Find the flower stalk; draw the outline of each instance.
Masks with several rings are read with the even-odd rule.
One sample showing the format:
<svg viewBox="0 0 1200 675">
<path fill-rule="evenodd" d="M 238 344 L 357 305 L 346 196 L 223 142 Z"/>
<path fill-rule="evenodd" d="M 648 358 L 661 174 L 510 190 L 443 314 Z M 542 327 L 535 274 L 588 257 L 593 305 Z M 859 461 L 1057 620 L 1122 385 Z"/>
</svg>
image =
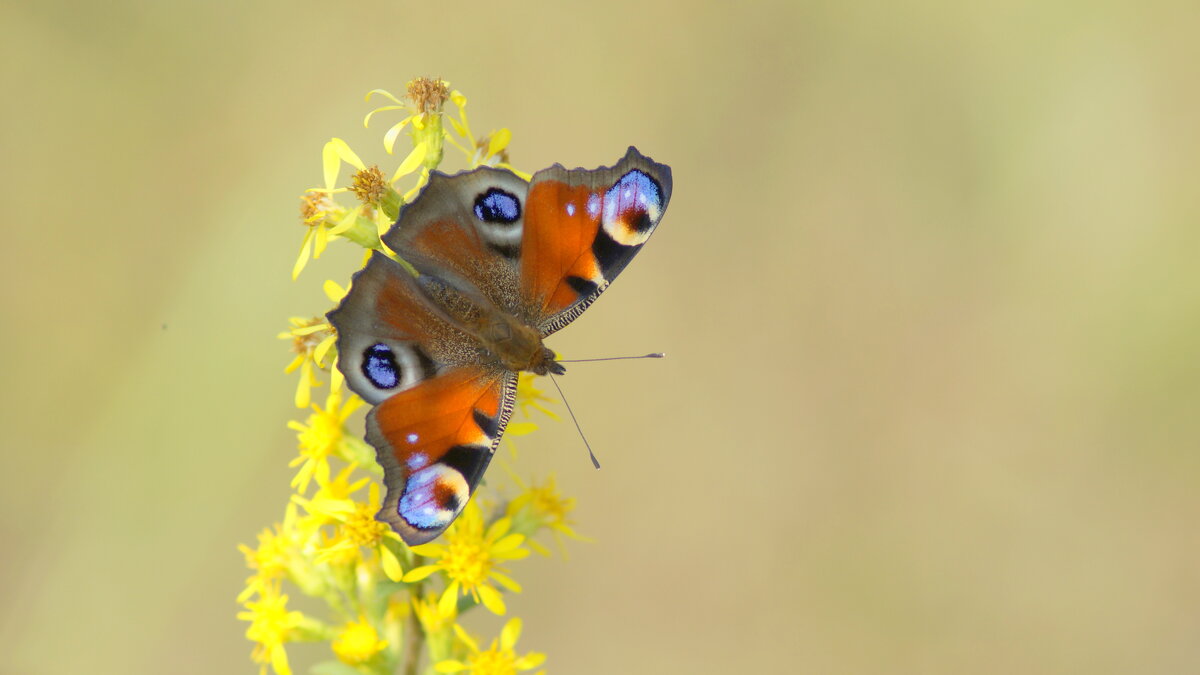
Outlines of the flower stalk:
<svg viewBox="0 0 1200 675">
<path fill-rule="evenodd" d="M 514 646 L 521 631 L 521 619 L 512 616 L 486 650 L 466 631 L 460 620 L 477 609 L 509 617 L 508 595 L 522 591 L 512 565 L 532 552 L 549 553 L 535 538 L 543 534 L 580 540 L 568 517 L 575 500 L 561 497 L 553 480 L 526 485 L 515 468 L 517 438 L 536 431 L 540 419 L 557 419 L 550 402 L 523 373 L 518 388 L 518 417 L 509 424 L 508 457 L 497 455 L 493 480 L 479 490 L 440 540 L 409 548 L 389 526 L 374 517 L 380 506 L 381 473 L 373 449 L 362 438 L 364 401 L 347 389 L 337 365 L 336 334 L 322 314 L 345 296 L 348 287 L 329 280 L 311 318 L 293 317 L 278 337 L 287 341 L 294 355 L 284 371 L 298 377 L 293 402 L 305 415 L 286 424 L 296 435 L 298 454 L 290 461 L 292 493 L 281 520 L 259 532 L 255 546 L 239 546 L 251 574 L 237 599 L 260 674 L 290 675 L 293 671 L 287 646 L 296 642 L 326 643 L 327 663 L 316 664 L 316 670 L 371 675 L 450 673 L 493 675 L 536 669 L 546 658 L 536 651 L 517 657 Z M 301 197 L 302 242 L 292 273 L 294 279 L 339 241 L 362 249 L 392 255 L 379 239 L 444 160 L 446 145 L 461 151 L 465 167 L 498 166 L 529 177 L 508 164 L 509 130 L 503 128 L 476 139 L 466 117 L 466 97 L 440 79 L 419 78 L 409 83 L 402 98 L 380 89 L 369 92 L 392 102 L 368 112 L 364 125 L 377 115 L 403 114 L 382 136 L 386 156 L 392 156 L 399 136 L 407 130 L 412 148 L 393 168 L 366 164 L 345 141 L 334 137 L 322 149 L 323 186 L 308 189 Z M 295 593 L 315 600 L 319 610 L 297 610 L 289 601 Z M 339 270 L 336 275 L 347 280 L 353 270 Z M 343 164 L 353 169 L 343 183 Z"/>
</svg>

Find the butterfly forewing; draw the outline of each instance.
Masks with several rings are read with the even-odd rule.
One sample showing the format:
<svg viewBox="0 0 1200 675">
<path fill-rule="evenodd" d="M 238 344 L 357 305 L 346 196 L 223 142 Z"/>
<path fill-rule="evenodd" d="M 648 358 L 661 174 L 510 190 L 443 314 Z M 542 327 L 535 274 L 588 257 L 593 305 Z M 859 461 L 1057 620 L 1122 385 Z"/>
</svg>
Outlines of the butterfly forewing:
<svg viewBox="0 0 1200 675">
<path fill-rule="evenodd" d="M 536 320 L 543 336 L 561 329 L 585 310 L 629 263 L 657 226 L 670 199 L 672 185 L 671 168 L 654 162 L 631 147 L 624 158 L 614 166 L 592 170 L 577 169 L 569 170 L 557 165 L 534 174 L 526 203 L 525 229 L 520 260 L 523 295 L 535 302 L 537 309 Z"/>
</svg>

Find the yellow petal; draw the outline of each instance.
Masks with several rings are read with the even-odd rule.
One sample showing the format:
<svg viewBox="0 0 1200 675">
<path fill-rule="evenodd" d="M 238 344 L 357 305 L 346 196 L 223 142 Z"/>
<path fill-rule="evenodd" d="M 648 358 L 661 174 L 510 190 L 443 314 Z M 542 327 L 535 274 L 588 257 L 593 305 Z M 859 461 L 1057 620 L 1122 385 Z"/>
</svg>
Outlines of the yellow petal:
<svg viewBox="0 0 1200 675">
<path fill-rule="evenodd" d="M 320 255 L 324 252 L 328 242 L 328 228 L 321 226 L 316 226 L 314 229 L 316 233 L 313 254 L 313 259 L 319 259 Z"/>
<path fill-rule="evenodd" d="M 406 583 L 414 583 L 425 579 L 440 569 L 437 565 L 424 565 L 410 570 L 404 575 L 402 580 Z"/>
<path fill-rule="evenodd" d="M 350 164 L 360 171 L 366 168 L 363 162 L 344 140 L 336 137 L 329 142 L 333 144 L 337 154 L 342 160 Z"/>
<path fill-rule="evenodd" d="M 420 141 L 413 149 L 400 165 L 392 177 L 390 182 L 394 183 L 398 179 L 403 176 L 413 172 L 424 160 L 428 150 L 428 144 L 424 141 Z"/>
<path fill-rule="evenodd" d="M 486 539 L 494 541 L 498 540 L 506 534 L 510 528 L 512 523 L 511 518 L 505 517 L 499 519 L 490 526 L 486 535 Z M 518 544 L 521 542 L 518 540 Z"/>
<path fill-rule="evenodd" d="M 510 164 L 506 163 L 499 163 L 497 166 L 501 168 L 504 168 L 509 170 L 524 180 L 529 181 L 533 174 L 517 169 Z"/>
<path fill-rule="evenodd" d="M 493 554 L 503 554 L 508 553 L 520 547 L 524 540 L 524 535 L 517 533 L 512 533 L 498 541 L 490 547 Z"/>
<path fill-rule="evenodd" d="M 297 408 L 307 408 L 311 401 L 311 387 L 312 383 L 311 366 L 311 362 L 307 360 L 302 363 L 300 380 L 298 384 L 294 402 Z"/>
<path fill-rule="evenodd" d="M 444 118 L 447 119 L 457 134 L 461 137 L 465 138 L 468 136 L 467 133 L 463 127 L 458 121 L 451 117 Z"/>
<path fill-rule="evenodd" d="M 390 106 L 382 106 L 371 111 L 364 117 L 364 128 L 368 128 L 371 117 L 375 114 L 381 112 L 408 108 L 403 105 L 392 105 Z"/>
<path fill-rule="evenodd" d="M 529 670 L 537 667 L 546 661 L 546 654 L 537 652 L 530 652 L 516 661 L 514 665 L 517 670 Z"/>
<path fill-rule="evenodd" d="M 300 253 L 292 271 L 292 280 L 295 280 L 306 265 L 310 257 L 312 244 L 314 236 L 313 228 L 308 228 L 305 234 Z"/>
<path fill-rule="evenodd" d="M 460 108 L 464 108 L 467 102 L 466 96 L 458 90 L 453 90 L 450 94 L 450 98 L 455 105 Z"/>
<path fill-rule="evenodd" d="M 359 205 L 343 214 L 343 215 L 332 228 L 330 228 L 329 234 L 333 236 L 339 235 L 348 230 L 354 225 L 356 220 L 361 212 L 364 205 L 360 204 Z"/>
<path fill-rule="evenodd" d="M 292 671 L 290 667 L 284 647 L 280 644 L 271 647 L 271 664 L 273 669 L 277 675 L 292 675 Z"/>
<path fill-rule="evenodd" d="M 505 650 L 511 650 L 515 645 L 518 640 L 522 630 L 522 620 L 518 617 L 512 617 L 504 626 L 501 632 L 500 639 L 501 648 Z"/>
<path fill-rule="evenodd" d="M 334 344 L 336 340 L 336 335 L 330 335 L 322 340 L 314 350 L 313 355 L 314 360 L 319 367 L 322 363 L 329 350 Z"/>
<path fill-rule="evenodd" d="M 322 152 L 322 164 L 324 181 L 326 190 L 333 190 L 338 178 L 338 174 L 340 170 L 340 162 L 334 142 L 331 140 L 324 145 Z"/>
<path fill-rule="evenodd" d="M 385 573 L 390 580 L 397 582 L 402 581 L 404 574 L 400 562 L 392 550 L 386 546 L 380 546 L 381 560 L 381 565 Z"/>
<path fill-rule="evenodd" d="M 519 593 L 523 590 L 517 582 L 506 575 L 497 572 L 493 570 L 490 574 L 491 577 L 496 580 L 499 584 L 512 592 Z"/>
<path fill-rule="evenodd" d="M 383 142 L 385 149 L 388 154 L 393 154 L 395 142 L 400 133 L 413 117 L 410 115 L 391 127 L 385 134 Z"/>
<path fill-rule="evenodd" d="M 298 354 L 289 364 L 284 370 L 285 374 L 289 374 L 293 372 L 303 364 L 306 359 L 304 354 Z"/>
<path fill-rule="evenodd" d="M 456 612 L 457 606 L 459 585 L 459 581 L 453 581 L 445 590 L 438 603 L 438 612 L 444 616 L 451 616 Z"/>
<path fill-rule="evenodd" d="M 365 94 L 365 101 L 369 101 L 371 96 L 374 94 L 379 94 L 393 101 L 398 104 L 403 106 L 402 101 L 386 90 L 380 89 L 373 89 Z"/>
<path fill-rule="evenodd" d="M 459 624 L 455 623 L 453 629 L 458 638 L 465 644 L 466 644 L 472 653 L 479 653 L 479 647 L 475 641 Z"/>
<path fill-rule="evenodd" d="M 439 673 L 456 673 L 467 669 L 466 665 L 460 662 L 453 660 L 445 660 L 437 663 L 434 667 L 435 671 Z"/>
<path fill-rule="evenodd" d="M 489 155 L 495 155 L 502 151 L 508 144 L 511 140 L 512 134 L 508 128 L 503 128 L 493 134 L 489 143 L 488 152 Z"/>
<path fill-rule="evenodd" d="M 519 422 L 515 423 L 510 423 L 505 430 L 507 437 L 528 435 L 538 429 L 537 423 L 527 422 Z"/>
<path fill-rule="evenodd" d="M 478 587 L 479 595 L 483 605 L 494 614 L 502 616 L 506 613 L 506 607 L 502 595 L 492 587 L 487 585 L 482 585 Z"/>
<path fill-rule="evenodd" d="M 348 288 L 344 289 L 338 284 L 332 280 L 326 280 L 323 285 L 323 290 L 331 302 L 338 303 L 344 298 L 348 291 Z"/>
</svg>

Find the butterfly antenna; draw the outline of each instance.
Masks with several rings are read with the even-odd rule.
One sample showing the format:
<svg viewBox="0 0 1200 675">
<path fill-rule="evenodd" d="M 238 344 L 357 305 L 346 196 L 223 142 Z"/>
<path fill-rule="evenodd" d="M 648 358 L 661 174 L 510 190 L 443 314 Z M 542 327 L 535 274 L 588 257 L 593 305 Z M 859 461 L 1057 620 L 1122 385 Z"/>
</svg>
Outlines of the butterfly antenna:
<svg viewBox="0 0 1200 675">
<path fill-rule="evenodd" d="M 577 430 L 581 437 L 589 453 L 589 456 L 595 468 L 599 469 L 600 465 L 573 412 L 561 388 L 553 375 L 548 373 L 549 377 L 559 393 Z"/>
<path fill-rule="evenodd" d="M 583 359 L 573 359 L 567 360 L 558 358 L 557 362 L 562 363 L 592 362 L 599 361 L 623 360 L 653 358 L 665 358 L 665 353 L 650 353 L 645 355 L 633 356 L 624 356 Z"/>
</svg>

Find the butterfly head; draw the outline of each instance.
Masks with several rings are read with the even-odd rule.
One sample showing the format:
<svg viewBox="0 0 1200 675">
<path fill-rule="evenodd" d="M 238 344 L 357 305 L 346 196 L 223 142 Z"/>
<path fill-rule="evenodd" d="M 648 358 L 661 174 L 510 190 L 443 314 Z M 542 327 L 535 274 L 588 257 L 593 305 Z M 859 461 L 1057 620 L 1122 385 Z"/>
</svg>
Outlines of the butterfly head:
<svg viewBox="0 0 1200 675">
<path fill-rule="evenodd" d="M 549 374 L 560 375 L 564 374 L 566 369 L 562 364 L 557 361 L 555 353 L 550 349 L 543 346 L 539 355 L 527 370 L 538 375 L 545 375 Z"/>
</svg>

